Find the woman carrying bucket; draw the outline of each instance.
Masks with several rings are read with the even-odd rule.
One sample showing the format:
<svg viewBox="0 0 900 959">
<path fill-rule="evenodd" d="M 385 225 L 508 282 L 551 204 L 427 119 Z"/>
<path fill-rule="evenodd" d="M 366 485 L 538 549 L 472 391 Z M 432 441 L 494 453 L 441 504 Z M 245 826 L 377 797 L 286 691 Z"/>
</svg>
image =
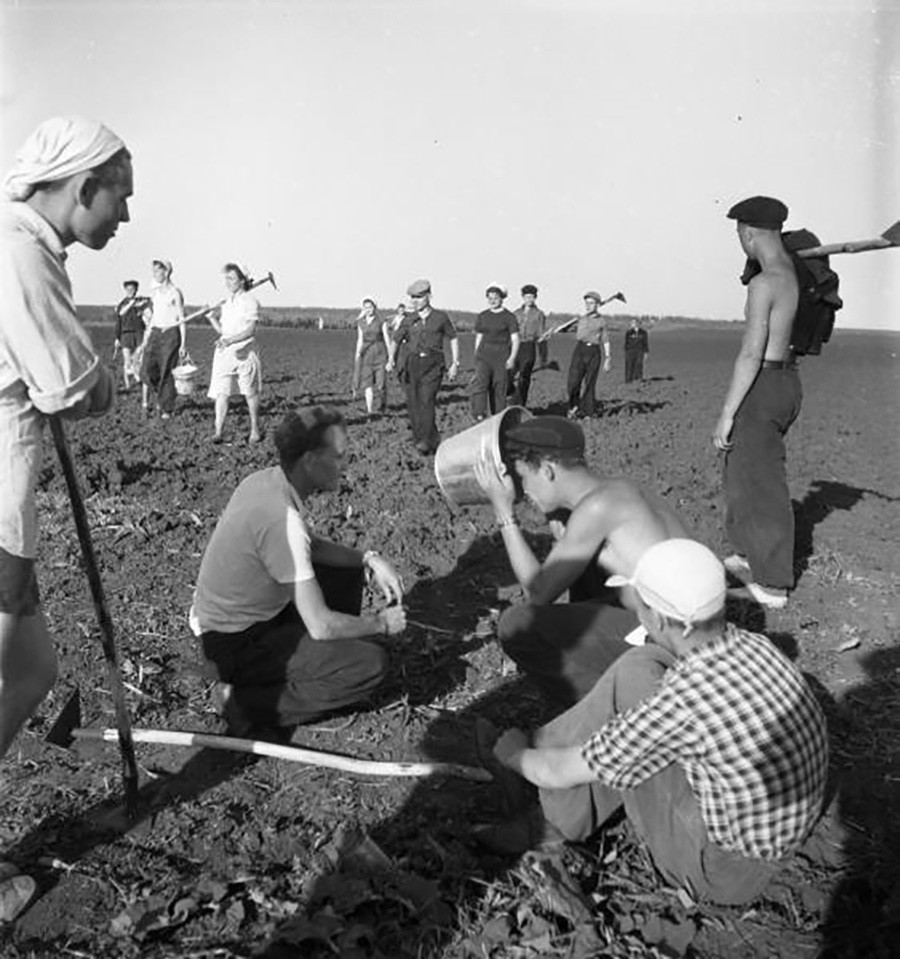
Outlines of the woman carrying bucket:
<svg viewBox="0 0 900 959">
<path fill-rule="evenodd" d="M 372 417 L 376 412 L 383 413 L 386 405 L 386 393 L 385 372 L 391 345 L 389 326 L 378 313 L 375 301 L 369 297 L 362 301 L 362 309 L 357 321 L 357 336 L 354 359 L 355 389 L 363 389 L 367 414 Z"/>
<path fill-rule="evenodd" d="M 185 357 L 185 324 L 184 305 L 182 293 L 171 281 L 172 265 L 170 261 L 160 259 L 152 261 L 152 271 L 155 284 L 151 289 L 152 317 L 145 330 L 142 348 L 141 378 L 142 384 L 142 404 L 145 415 L 149 413 L 149 401 L 151 389 L 155 394 L 161 418 L 167 421 L 175 410 L 176 390 L 172 372 L 180 358 Z"/>
<path fill-rule="evenodd" d="M 228 296 L 219 308 L 218 320 L 212 313 L 208 314 L 209 322 L 219 335 L 214 352 L 208 396 L 215 400 L 215 427 L 213 443 L 222 443 L 222 434 L 230 397 L 238 392 L 246 398 L 250 421 L 249 443 L 258 443 L 261 438 L 258 419 L 261 384 L 261 366 L 255 342 L 255 329 L 258 321 L 259 303 L 248 291 L 252 282 L 246 271 L 234 263 L 227 263 L 223 269 Z"/>
<path fill-rule="evenodd" d="M 487 415 L 501 412 L 506 406 L 507 386 L 510 373 L 514 368 L 520 342 L 518 323 L 516 316 L 502 305 L 508 291 L 498 284 L 491 284 L 486 290 L 488 309 L 480 313 L 475 323 L 475 367 L 471 390 L 471 411 L 475 421 L 484 419 Z"/>
</svg>

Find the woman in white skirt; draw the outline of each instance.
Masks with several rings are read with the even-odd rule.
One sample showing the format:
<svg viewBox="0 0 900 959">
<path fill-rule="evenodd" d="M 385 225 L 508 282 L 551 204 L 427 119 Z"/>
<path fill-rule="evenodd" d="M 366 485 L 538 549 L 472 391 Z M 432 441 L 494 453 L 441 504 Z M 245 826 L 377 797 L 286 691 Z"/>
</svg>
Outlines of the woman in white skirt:
<svg viewBox="0 0 900 959">
<path fill-rule="evenodd" d="M 208 396 L 215 400 L 215 424 L 214 443 L 221 443 L 230 396 L 240 393 L 246 398 L 250 420 L 249 443 L 258 443 L 261 439 L 258 418 L 261 384 L 261 366 L 255 342 L 255 330 L 258 319 L 259 303 L 248 291 L 252 282 L 244 270 L 235 263 L 227 263 L 223 271 L 229 296 L 219 308 L 219 318 L 209 313 L 209 321 L 219 335 L 213 358 L 211 378 Z"/>
</svg>

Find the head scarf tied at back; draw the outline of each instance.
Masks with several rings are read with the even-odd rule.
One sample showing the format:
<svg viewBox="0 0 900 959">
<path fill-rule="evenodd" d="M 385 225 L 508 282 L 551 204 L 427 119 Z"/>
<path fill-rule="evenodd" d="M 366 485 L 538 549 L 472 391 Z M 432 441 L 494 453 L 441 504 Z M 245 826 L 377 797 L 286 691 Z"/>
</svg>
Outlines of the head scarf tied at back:
<svg viewBox="0 0 900 959">
<path fill-rule="evenodd" d="M 58 181 L 99 166 L 123 149 L 125 144 L 116 134 L 98 122 L 78 116 L 52 118 L 42 123 L 26 141 L 16 156 L 14 165 L 4 179 L 4 191 L 10 200 L 28 200 L 38 184 Z"/>
</svg>

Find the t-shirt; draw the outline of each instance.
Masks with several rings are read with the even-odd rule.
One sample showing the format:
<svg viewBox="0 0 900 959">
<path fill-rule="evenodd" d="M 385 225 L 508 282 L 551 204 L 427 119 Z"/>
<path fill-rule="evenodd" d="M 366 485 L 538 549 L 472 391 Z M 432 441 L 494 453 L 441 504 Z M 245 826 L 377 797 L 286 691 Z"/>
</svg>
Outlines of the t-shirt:
<svg viewBox="0 0 900 959">
<path fill-rule="evenodd" d="M 223 302 L 220 314 L 220 323 L 223 336 L 231 337 L 240 334 L 253 332 L 258 321 L 259 304 L 256 298 L 246 291 L 238 291 Z"/>
<path fill-rule="evenodd" d="M 412 353 L 432 353 L 443 354 L 443 339 L 457 339 L 456 330 L 448 315 L 440 310 L 430 309 L 424 320 L 417 311 L 406 315 L 393 337 L 397 343 L 407 342 Z"/>
<path fill-rule="evenodd" d="M 199 571 L 191 618 L 200 632 L 215 631 L 234 634 L 275 616 L 294 598 L 294 583 L 315 578 L 311 555 L 311 543 L 302 502 L 280 466 L 256 471 L 241 482 L 231 497 L 208 543 Z"/>
<path fill-rule="evenodd" d="M 17 557 L 34 558 L 36 550 L 37 522 L 34 492 L 41 466 L 43 414 L 54 414 L 69 408 L 85 398 L 98 381 L 101 367 L 88 335 L 78 321 L 65 265 L 66 252 L 54 228 L 25 202 L 5 203 L 0 211 L 0 547 Z"/>
<path fill-rule="evenodd" d="M 512 333 L 518 334 L 518 322 L 515 315 L 505 307 L 498 310 L 485 310 L 478 315 L 475 325 L 475 332 L 482 335 L 481 345 L 510 347 Z"/>
</svg>

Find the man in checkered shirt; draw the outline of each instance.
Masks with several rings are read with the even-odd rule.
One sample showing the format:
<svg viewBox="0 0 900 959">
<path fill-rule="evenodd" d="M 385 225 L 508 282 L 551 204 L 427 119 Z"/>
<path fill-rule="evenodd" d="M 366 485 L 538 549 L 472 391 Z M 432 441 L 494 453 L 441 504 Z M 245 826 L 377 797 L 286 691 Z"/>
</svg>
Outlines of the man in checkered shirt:
<svg viewBox="0 0 900 959">
<path fill-rule="evenodd" d="M 533 746 L 521 730 L 508 730 L 495 742 L 495 759 L 539 788 L 540 807 L 481 834 L 481 839 L 499 851 L 518 852 L 542 842 L 586 839 L 621 805 L 665 878 L 700 899 L 739 904 L 755 898 L 779 867 L 809 836 L 822 810 L 828 757 L 825 717 L 800 673 L 766 638 L 726 624 L 724 617 L 725 575 L 721 563 L 706 547 L 687 539 L 669 539 L 646 550 L 631 577 L 613 576 L 608 584 L 633 586 L 640 620 L 651 641 L 621 655 L 582 700 L 533 735 Z"/>
</svg>

